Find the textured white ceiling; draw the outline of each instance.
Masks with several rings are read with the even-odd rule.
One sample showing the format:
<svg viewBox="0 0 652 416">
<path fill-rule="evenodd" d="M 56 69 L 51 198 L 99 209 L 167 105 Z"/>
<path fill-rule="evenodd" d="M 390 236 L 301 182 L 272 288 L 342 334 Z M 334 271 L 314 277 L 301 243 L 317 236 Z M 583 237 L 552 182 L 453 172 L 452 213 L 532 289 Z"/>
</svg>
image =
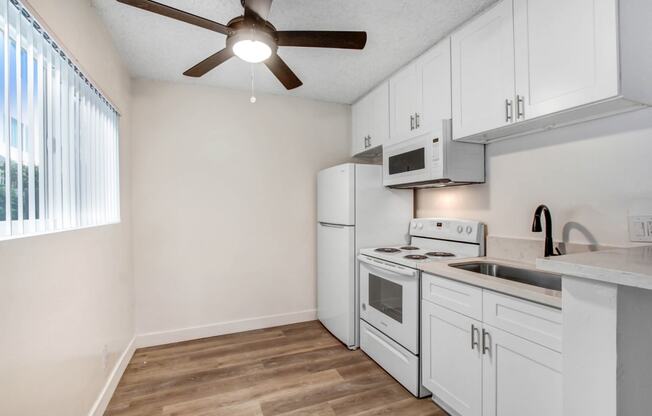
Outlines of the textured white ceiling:
<svg viewBox="0 0 652 416">
<path fill-rule="evenodd" d="M 274 0 L 269 19 L 279 30 L 365 30 L 368 34 L 368 42 L 364 51 L 284 47 L 279 49 L 279 54 L 305 84 L 301 88 L 287 92 L 262 63 L 254 66 L 256 91 L 277 94 L 284 94 L 340 103 L 351 103 L 392 73 L 427 49 L 453 29 L 496 0 Z M 250 65 L 235 57 L 198 80 L 182 76 L 185 70 L 224 47 L 225 36 L 119 3 L 115 0 L 92 0 L 93 5 L 108 27 L 132 75 L 152 79 L 198 83 L 246 90 L 250 88 Z M 157 0 L 163 3 L 225 24 L 232 18 L 243 13 L 239 0 Z"/>
</svg>

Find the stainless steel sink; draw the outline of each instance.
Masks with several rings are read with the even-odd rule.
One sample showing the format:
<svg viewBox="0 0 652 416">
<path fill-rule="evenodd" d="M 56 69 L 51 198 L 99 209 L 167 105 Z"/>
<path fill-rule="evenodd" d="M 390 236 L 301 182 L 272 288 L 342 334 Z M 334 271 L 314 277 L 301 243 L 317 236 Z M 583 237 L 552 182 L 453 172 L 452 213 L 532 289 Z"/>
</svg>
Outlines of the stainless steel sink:
<svg viewBox="0 0 652 416">
<path fill-rule="evenodd" d="M 529 269 L 523 269 L 490 262 L 470 262 L 466 263 L 449 264 L 451 267 L 508 280 L 553 290 L 560 291 L 562 286 L 561 279 L 561 275 Z"/>
</svg>

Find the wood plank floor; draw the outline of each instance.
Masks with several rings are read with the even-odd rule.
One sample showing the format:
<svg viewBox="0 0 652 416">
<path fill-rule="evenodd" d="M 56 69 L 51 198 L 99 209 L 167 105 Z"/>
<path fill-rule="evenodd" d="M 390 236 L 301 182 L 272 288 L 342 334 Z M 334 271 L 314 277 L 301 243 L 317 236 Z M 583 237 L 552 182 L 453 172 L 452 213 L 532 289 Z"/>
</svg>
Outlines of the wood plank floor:
<svg viewBox="0 0 652 416">
<path fill-rule="evenodd" d="M 361 351 L 349 351 L 316 321 L 136 350 L 104 415 L 110 416 L 145 415 L 224 416 L 268 416 L 283 415 L 346 416 L 361 415 L 442 416 L 447 415 L 428 399 L 417 400 Z"/>
</svg>

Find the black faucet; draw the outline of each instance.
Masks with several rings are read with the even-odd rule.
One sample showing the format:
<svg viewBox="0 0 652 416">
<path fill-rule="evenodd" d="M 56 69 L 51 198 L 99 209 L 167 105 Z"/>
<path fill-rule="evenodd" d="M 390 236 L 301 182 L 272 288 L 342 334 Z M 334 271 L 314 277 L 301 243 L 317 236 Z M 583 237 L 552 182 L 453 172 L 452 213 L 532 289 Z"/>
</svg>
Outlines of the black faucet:
<svg viewBox="0 0 652 416">
<path fill-rule="evenodd" d="M 549 208 L 545 205 L 539 205 L 536 210 L 534 215 L 534 219 L 532 227 L 532 232 L 542 232 L 541 217 L 542 212 L 545 218 L 546 225 L 545 236 L 545 241 L 544 256 L 546 257 L 562 255 L 561 254 L 558 248 L 556 254 L 553 249 L 552 230 L 552 222 Z"/>
</svg>

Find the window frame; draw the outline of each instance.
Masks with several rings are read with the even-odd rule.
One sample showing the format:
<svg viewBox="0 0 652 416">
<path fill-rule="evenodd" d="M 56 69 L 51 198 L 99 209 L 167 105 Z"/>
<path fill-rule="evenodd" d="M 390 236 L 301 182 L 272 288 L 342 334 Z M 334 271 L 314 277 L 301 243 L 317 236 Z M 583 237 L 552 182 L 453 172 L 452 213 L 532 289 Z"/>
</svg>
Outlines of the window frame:
<svg viewBox="0 0 652 416">
<path fill-rule="evenodd" d="M 0 133 L 0 157 L 4 166 L 0 171 L 4 185 L 4 217 L 0 219 L 0 242 L 10 240 L 117 224 L 121 223 L 120 144 L 120 113 L 74 62 L 34 14 L 18 0 L 0 0 L 0 42 L 3 48 L 0 58 L 4 77 L 0 81 L 4 94 L 0 94 L 2 126 Z M 13 141 L 14 131 L 20 129 L 17 140 Z M 27 168 L 26 184 L 24 177 Z"/>
</svg>

